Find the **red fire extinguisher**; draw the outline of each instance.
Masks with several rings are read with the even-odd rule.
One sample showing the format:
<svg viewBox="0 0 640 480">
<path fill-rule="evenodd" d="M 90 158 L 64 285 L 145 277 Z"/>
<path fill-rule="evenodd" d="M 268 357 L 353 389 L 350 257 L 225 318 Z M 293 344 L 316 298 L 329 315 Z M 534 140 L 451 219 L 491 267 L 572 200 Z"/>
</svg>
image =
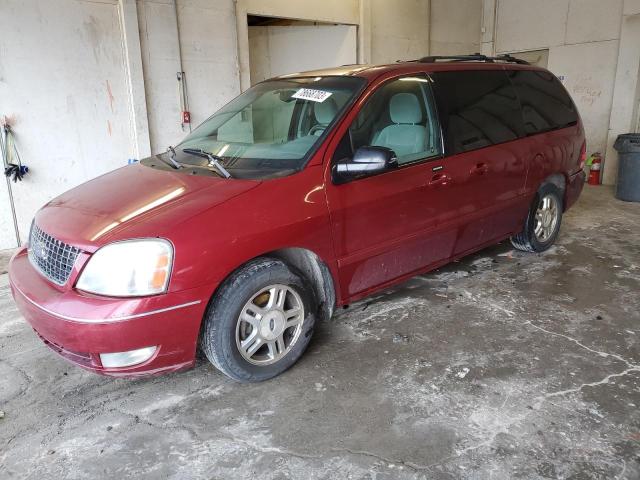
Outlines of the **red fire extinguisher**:
<svg viewBox="0 0 640 480">
<path fill-rule="evenodd" d="M 591 155 L 591 162 L 589 174 L 588 179 L 588 183 L 591 185 L 600 185 L 600 180 L 602 161 L 601 154 L 597 152 Z"/>
</svg>

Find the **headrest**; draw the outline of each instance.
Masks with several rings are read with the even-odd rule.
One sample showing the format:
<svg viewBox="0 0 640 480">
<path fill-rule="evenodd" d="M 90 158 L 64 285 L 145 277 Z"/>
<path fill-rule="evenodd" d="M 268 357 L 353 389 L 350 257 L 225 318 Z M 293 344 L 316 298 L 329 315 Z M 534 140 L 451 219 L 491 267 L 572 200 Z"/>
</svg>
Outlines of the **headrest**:
<svg viewBox="0 0 640 480">
<path fill-rule="evenodd" d="M 422 113 L 417 95 L 410 93 L 398 93 L 391 98 L 390 107 L 390 116 L 392 121 L 397 124 L 417 124 L 421 122 L 422 118 Z"/>
<path fill-rule="evenodd" d="M 320 102 L 315 104 L 314 109 L 314 114 L 316 119 L 319 124 L 324 125 L 328 125 L 335 117 L 337 113 L 338 108 L 335 102 L 332 98 L 327 98 L 324 102 Z"/>
</svg>

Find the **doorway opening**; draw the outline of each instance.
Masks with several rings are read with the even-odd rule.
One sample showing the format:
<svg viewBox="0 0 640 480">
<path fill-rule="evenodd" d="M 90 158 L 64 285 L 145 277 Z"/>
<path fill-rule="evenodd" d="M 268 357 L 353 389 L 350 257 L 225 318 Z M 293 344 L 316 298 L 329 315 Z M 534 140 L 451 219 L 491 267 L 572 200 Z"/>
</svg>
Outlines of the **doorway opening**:
<svg viewBox="0 0 640 480">
<path fill-rule="evenodd" d="M 543 68 L 547 68 L 548 62 L 549 53 L 549 49 L 543 49 L 539 50 L 524 51 L 516 52 L 512 52 L 508 53 L 508 54 L 520 59 L 524 60 L 528 62 L 532 65 L 538 66 Z"/>
<path fill-rule="evenodd" d="M 304 71 L 357 63 L 357 27 L 353 25 L 336 24 L 271 17 L 247 15 L 249 47 L 250 77 L 252 85 L 275 76 Z"/>
</svg>

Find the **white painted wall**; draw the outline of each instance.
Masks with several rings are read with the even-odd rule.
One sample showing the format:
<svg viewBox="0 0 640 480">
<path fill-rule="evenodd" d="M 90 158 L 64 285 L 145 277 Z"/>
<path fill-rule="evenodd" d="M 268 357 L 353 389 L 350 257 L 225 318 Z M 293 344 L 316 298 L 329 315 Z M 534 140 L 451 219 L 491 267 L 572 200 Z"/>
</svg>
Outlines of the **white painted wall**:
<svg viewBox="0 0 640 480">
<path fill-rule="evenodd" d="M 606 148 L 608 126 L 611 113 L 618 47 L 618 40 L 598 41 L 557 46 L 549 49 L 548 69 L 558 75 L 565 75 L 564 84 L 577 106 L 584 124 L 586 135 L 588 153 L 600 152 L 604 155 Z M 586 59 L 598 59 L 596 68 L 590 68 Z"/>
<path fill-rule="evenodd" d="M 346 25 L 358 25 L 360 20 L 361 8 L 360 2 L 369 0 L 336 0 L 310 1 L 270 0 L 236 0 L 236 9 L 237 47 L 241 90 L 246 90 L 251 85 L 249 36 L 247 21 L 247 15 L 254 15 L 275 17 L 296 20 L 341 24 Z"/>
<path fill-rule="evenodd" d="M 180 98 L 176 74 L 183 69 L 185 73 L 189 107 L 191 114 L 192 126 L 196 126 L 228 101 L 239 93 L 239 77 L 237 55 L 237 39 L 234 2 L 230 0 L 177 0 L 177 18 L 173 0 L 137 0 L 137 7 L 150 135 L 151 151 L 157 153 L 178 142 L 189 132 L 189 128 L 181 125 Z"/>
<path fill-rule="evenodd" d="M 143 74 L 147 104 L 151 152 L 157 153 L 178 142 L 186 134 L 181 125 L 180 99 L 176 74 L 182 69 L 180 59 L 180 49 L 174 3 L 170 0 L 137 0 L 137 9 L 143 68 Z"/>
<path fill-rule="evenodd" d="M 620 38 L 620 47 L 618 53 L 611 113 L 609 124 L 606 155 L 606 160 L 604 166 L 604 178 L 606 182 L 613 183 L 617 177 L 617 151 L 612 147 L 618 135 L 630 132 L 640 132 L 640 0 L 625 0 L 623 10 Z"/>
<path fill-rule="evenodd" d="M 431 0 L 430 55 L 456 55 L 480 52 L 480 33 L 482 9 L 482 0 Z"/>
<path fill-rule="evenodd" d="M 192 122 L 195 127 L 207 118 L 219 108 L 240 93 L 237 48 L 237 37 L 235 17 L 235 5 L 233 0 L 179 0 L 180 32 L 184 70 L 187 74 L 189 105 L 192 116 Z"/>
<path fill-rule="evenodd" d="M 33 213 L 51 198 L 89 179 L 125 164 L 136 152 L 127 62 L 118 1 L 54 0 L 30 0 L 27 5 L 22 0 L 1 0 L 0 6 L 0 113 L 14 118 L 13 124 L 23 161 L 31 170 L 22 183 L 14 185 L 13 190 L 21 237 L 26 239 Z M 1 244 L 5 245 L 14 234 L 3 229 Z"/>
<path fill-rule="evenodd" d="M 370 40 L 371 50 L 369 62 L 374 63 L 392 63 L 398 60 L 408 60 L 420 58 L 427 55 L 429 50 L 429 0 L 395 0 L 391 3 L 387 0 L 370 0 Z"/>
<path fill-rule="evenodd" d="M 588 153 L 598 151 L 605 154 L 604 182 L 612 184 L 616 181 L 617 157 L 612 145 L 616 135 L 636 129 L 639 66 L 640 62 L 640 4 L 638 0 L 528 0 L 483 0 L 481 46 L 483 53 L 495 54 L 544 49 L 549 49 L 548 68 L 556 74 L 565 76 L 564 83 L 577 105 L 585 125 Z"/>
<path fill-rule="evenodd" d="M 253 84 L 271 77 L 296 72 L 357 63 L 357 30 L 355 26 L 343 25 L 305 25 L 303 26 L 255 26 L 249 27 L 249 39 L 251 83 Z"/>
</svg>

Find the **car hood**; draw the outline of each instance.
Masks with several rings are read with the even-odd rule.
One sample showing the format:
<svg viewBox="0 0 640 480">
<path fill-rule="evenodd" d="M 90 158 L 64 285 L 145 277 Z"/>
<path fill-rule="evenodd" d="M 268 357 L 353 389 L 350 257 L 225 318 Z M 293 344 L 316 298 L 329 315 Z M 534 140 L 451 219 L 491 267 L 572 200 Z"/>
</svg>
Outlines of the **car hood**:
<svg viewBox="0 0 640 480">
<path fill-rule="evenodd" d="M 190 175 L 173 171 L 158 170 L 139 164 L 135 164 L 118 169 L 85 183 L 66 192 L 45 205 L 36 215 L 35 221 L 41 229 L 58 240 L 74 245 L 91 253 L 104 244 L 119 240 L 146 237 L 160 237 L 185 220 L 197 214 L 258 186 L 261 182 L 257 181 Z"/>
</svg>

